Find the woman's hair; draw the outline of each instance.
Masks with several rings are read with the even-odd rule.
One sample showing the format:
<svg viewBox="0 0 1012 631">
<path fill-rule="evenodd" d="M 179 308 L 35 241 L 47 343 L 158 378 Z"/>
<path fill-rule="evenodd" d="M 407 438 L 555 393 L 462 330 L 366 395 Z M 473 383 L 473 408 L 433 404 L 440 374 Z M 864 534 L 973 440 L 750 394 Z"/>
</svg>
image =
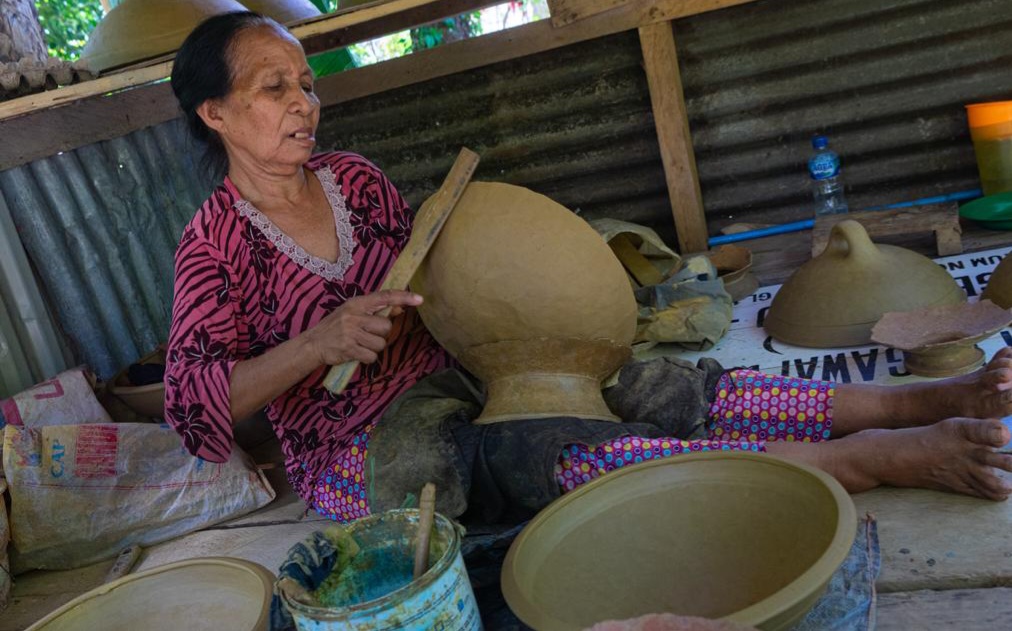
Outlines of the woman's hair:
<svg viewBox="0 0 1012 631">
<path fill-rule="evenodd" d="M 197 26 L 186 39 L 176 55 L 171 76 L 171 86 L 182 110 L 190 133 L 206 147 L 201 165 L 209 170 L 215 178 L 221 178 L 228 170 L 228 157 L 223 142 L 217 133 L 206 126 L 197 112 L 197 108 L 207 100 L 221 98 L 230 93 L 234 78 L 230 64 L 232 48 L 238 34 L 247 29 L 262 26 L 271 26 L 284 30 L 274 20 L 257 13 L 247 11 L 226 13 L 209 18 Z"/>
</svg>

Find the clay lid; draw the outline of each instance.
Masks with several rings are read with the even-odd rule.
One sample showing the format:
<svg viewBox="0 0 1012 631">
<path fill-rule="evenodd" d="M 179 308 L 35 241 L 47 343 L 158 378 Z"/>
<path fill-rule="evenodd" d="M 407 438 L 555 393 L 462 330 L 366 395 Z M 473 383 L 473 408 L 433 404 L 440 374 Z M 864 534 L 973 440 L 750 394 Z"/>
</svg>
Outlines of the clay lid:
<svg viewBox="0 0 1012 631">
<path fill-rule="evenodd" d="M 657 612 L 725 619 L 766 629 L 789 629 L 810 609 L 839 565 L 848 557 L 857 523 L 853 501 L 839 483 L 821 470 L 746 451 L 687 454 L 623 467 L 569 492 L 539 513 L 512 543 L 502 569 L 502 591 L 511 610 L 526 624 L 541 631 L 577 631 L 604 620 L 621 620 Z"/>
<path fill-rule="evenodd" d="M 81 60 L 92 70 L 97 72 L 158 56 L 177 50 L 192 30 L 201 22 L 209 17 L 222 13 L 248 10 L 245 6 L 234 0 L 160 0 L 156 3 L 149 0 L 125 0 L 104 17 L 91 34 L 82 54 Z"/>
<path fill-rule="evenodd" d="M 826 249 L 795 272 L 776 294 L 764 323 L 766 331 L 779 341 L 798 346 L 830 348 L 866 344 L 871 341 L 871 328 L 888 311 L 909 311 L 923 307 L 966 302 L 965 293 L 945 270 L 926 257 L 901 247 L 873 244 L 861 223 L 848 219 L 834 226 Z"/>
<path fill-rule="evenodd" d="M 308 0 L 244 0 L 243 4 L 250 10 L 270 17 L 283 24 L 287 24 L 316 17 L 321 15 L 320 10 Z"/>
</svg>

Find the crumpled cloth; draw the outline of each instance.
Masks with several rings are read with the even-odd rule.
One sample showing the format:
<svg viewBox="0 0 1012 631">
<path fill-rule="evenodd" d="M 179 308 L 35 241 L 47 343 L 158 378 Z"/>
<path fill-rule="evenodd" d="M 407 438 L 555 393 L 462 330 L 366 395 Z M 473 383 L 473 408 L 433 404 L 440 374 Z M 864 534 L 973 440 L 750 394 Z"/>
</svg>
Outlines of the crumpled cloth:
<svg viewBox="0 0 1012 631">
<path fill-rule="evenodd" d="M 627 237 L 644 257 L 661 273 L 665 280 L 661 283 L 640 288 L 634 292 L 639 307 L 636 340 L 638 352 L 659 343 L 675 343 L 694 351 L 709 349 L 728 332 L 732 318 L 733 302 L 710 259 L 704 254 L 683 258 L 667 247 L 656 232 L 644 226 L 613 219 L 600 219 L 589 222 L 608 243 L 620 235 Z"/>
<path fill-rule="evenodd" d="M 305 540 L 296 544 L 289 550 L 287 558 L 278 571 L 279 581 L 287 577 L 308 591 L 313 591 L 328 577 L 339 557 L 339 551 L 332 538 L 327 536 L 324 531 L 316 531 Z M 295 629 L 294 621 L 281 599 L 276 585 L 271 603 L 270 620 L 271 631 L 287 631 Z"/>
<path fill-rule="evenodd" d="M 683 268 L 662 283 L 633 291 L 639 306 L 639 315 L 636 342 L 652 345 L 659 343 L 676 343 L 688 349 L 697 351 L 711 348 L 728 332 L 733 316 L 733 302 L 711 261 L 705 256 L 694 256 L 685 260 Z M 638 345 L 637 350 L 642 350 L 644 345 Z"/>
</svg>

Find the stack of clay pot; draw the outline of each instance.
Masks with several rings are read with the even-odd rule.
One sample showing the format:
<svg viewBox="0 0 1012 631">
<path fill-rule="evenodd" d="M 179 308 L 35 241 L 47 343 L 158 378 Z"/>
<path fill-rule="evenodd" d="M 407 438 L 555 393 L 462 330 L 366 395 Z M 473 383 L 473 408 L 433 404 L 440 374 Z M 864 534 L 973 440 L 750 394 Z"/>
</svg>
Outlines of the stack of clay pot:
<svg viewBox="0 0 1012 631">
<path fill-rule="evenodd" d="M 565 416 L 616 421 L 601 397 L 601 382 L 632 356 L 630 348 L 636 329 L 637 306 L 623 267 L 597 232 L 566 208 L 541 195 L 521 187 L 502 183 L 470 183 L 410 286 L 426 298 L 419 312 L 432 335 L 487 386 L 488 399 L 478 423 Z"/>
<path fill-rule="evenodd" d="M 91 35 L 81 58 L 91 70 L 98 72 L 155 57 L 177 50 L 190 32 L 201 22 L 211 16 L 223 13 L 249 10 L 264 14 L 282 23 L 288 23 L 321 15 L 319 11 L 309 0 L 251 0 L 241 3 L 236 0 L 125 0 L 106 15 Z"/>
</svg>

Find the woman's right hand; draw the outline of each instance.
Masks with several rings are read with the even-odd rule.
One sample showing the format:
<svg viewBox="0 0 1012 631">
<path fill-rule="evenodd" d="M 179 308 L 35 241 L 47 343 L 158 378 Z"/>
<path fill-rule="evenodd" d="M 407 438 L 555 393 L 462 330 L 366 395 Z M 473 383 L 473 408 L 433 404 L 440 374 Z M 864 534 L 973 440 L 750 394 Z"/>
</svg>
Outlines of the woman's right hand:
<svg viewBox="0 0 1012 631">
<path fill-rule="evenodd" d="M 310 350 L 321 364 L 336 365 L 352 360 L 367 364 L 375 362 L 387 343 L 387 338 L 392 326 L 388 316 L 377 314 L 389 306 L 396 314 L 402 307 L 415 307 L 423 303 L 422 296 L 406 291 L 386 290 L 351 298 L 323 319 L 314 327 L 304 333 Z"/>
</svg>

